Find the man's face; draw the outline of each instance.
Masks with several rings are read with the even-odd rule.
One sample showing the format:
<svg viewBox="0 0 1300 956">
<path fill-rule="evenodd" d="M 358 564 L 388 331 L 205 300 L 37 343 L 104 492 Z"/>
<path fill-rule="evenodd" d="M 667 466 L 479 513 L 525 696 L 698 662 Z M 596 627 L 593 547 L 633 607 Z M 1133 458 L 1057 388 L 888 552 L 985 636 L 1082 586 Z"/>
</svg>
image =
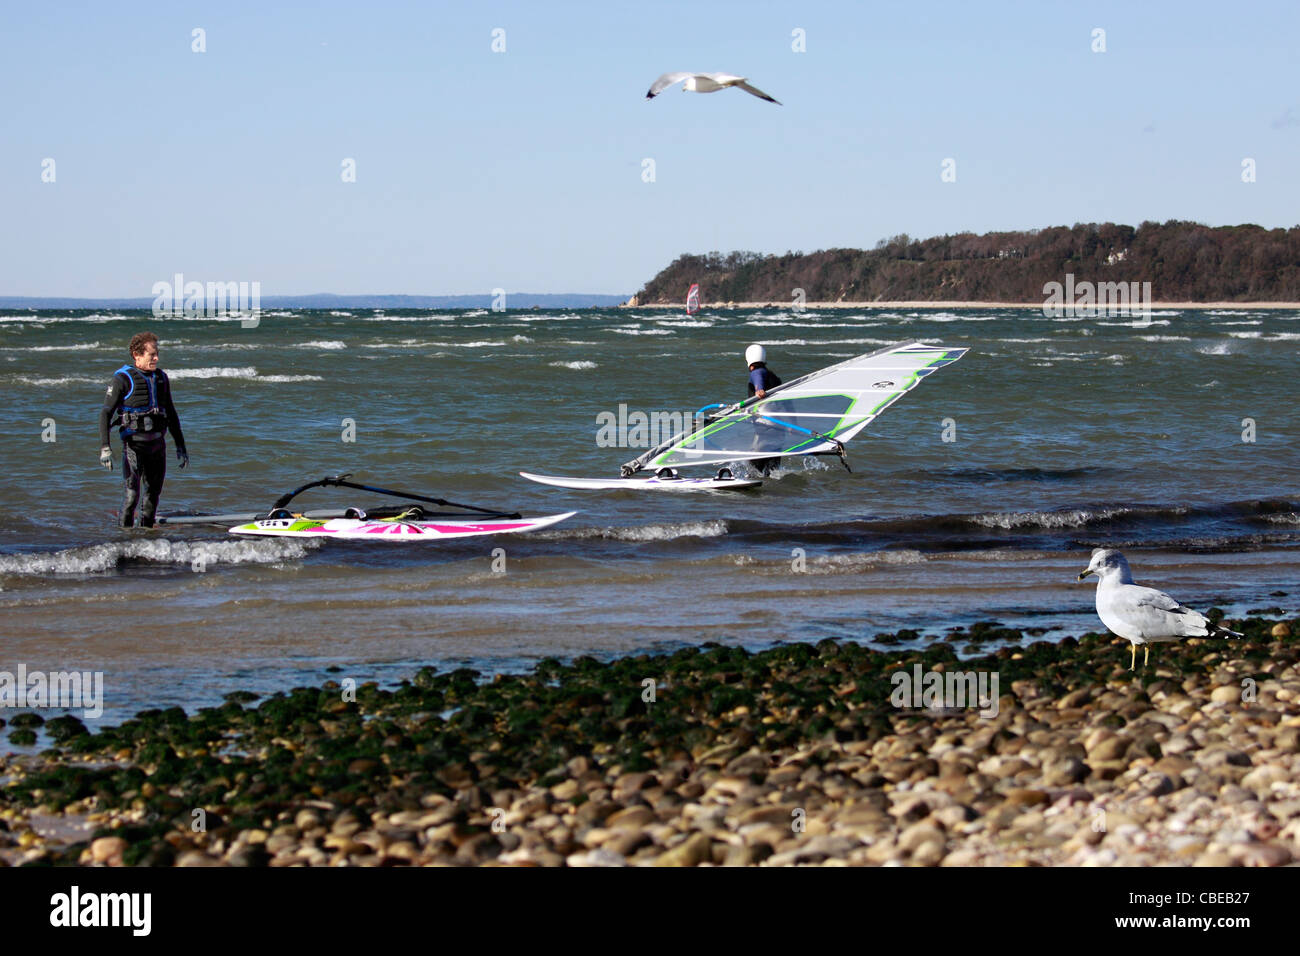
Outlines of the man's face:
<svg viewBox="0 0 1300 956">
<path fill-rule="evenodd" d="M 153 343 L 146 343 L 142 352 L 138 354 L 134 355 L 134 361 L 137 368 L 143 371 L 151 371 L 157 368 L 159 356 L 157 345 Z"/>
</svg>

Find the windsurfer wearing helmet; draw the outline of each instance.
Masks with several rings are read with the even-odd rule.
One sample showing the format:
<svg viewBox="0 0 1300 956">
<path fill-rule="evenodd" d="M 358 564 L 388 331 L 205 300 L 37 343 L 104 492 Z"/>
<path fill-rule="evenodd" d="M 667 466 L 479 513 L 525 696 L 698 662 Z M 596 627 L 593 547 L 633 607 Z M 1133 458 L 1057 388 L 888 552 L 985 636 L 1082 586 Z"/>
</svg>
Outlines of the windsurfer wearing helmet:
<svg viewBox="0 0 1300 956">
<path fill-rule="evenodd" d="M 166 433 L 170 432 L 175 443 L 180 468 L 185 468 L 189 461 L 178 415 L 173 404 L 168 376 L 158 366 L 158 339 L 152 332 L 142 332 L 133 336 L 128 347 L 133 362 L 115 371 L 107 390 L 99 421 L 101 445 L 100 465 L 111 470 L 113 457 L 108 431 L 113 424 L 119 425 L 123 448 L 124 495 L 119 523 L 125 528 L 134 526 L 137 503 L 141 527 L 152 527 L 166 471 Z"/>
<path fill-rule="evenodd" d="M 780 385 L 782 380 L 766 367 L 766 352 L 763 346 L 755 344 L 750 346 L 746 349 L 745 358 L 749 368 L 749 379 L 748 394 L 752 397 L 765 398 L 767 391 Z"/>
<path fill-rule="evenodd" d="M 745 358 L 749 371 L 748 395 L 760 399 L 765 398 L 770 390 L 782 384 L 781 379 L 767 367 L 765 347 L 754 343 L 746 349 Z M 753 460 L 752 464 L 765 478 L 773 470 L 780 466 L 781 461 L 779 457 Z"/>
</svg>

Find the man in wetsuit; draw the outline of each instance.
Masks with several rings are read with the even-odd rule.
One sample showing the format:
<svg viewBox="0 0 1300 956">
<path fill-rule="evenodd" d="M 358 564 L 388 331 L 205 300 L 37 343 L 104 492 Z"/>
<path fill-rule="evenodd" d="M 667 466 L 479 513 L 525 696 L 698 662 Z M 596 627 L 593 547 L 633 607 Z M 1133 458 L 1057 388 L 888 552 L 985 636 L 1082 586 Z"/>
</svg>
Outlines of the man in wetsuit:
<svg viewBox="0 0 1300 956">
<path fill-rule="evenodd" d="M 189 461 L 178 415 L 173 405 L 168 376 L 158 366 L 158 339 L 152 332 L 135 334 L 129 345 L 132 362 L 116 371 L 108 387 L 99 422 L 101 445 L 100 462 L 103 467 L 112 469 L 112 454 L 108 429 L 114 424 L 119 425 L 123 448 L 124 495 L 120 521 L 122 528 L 135 525 L 135 510 L 139 503 L 140 527 L 152 527 L 166 469 L 166 434 L 169 430 L 175 443 L 180 468 L 185 468 Z"/>
<path fill-rule="evenodd" d="M 768 391 L 782 384 L 781 379 L 766 367 L 766 352 L 763 346 L 755 344 L 746 348 L 745 359 L 749 368 L 748 394 L 752 397 L 765 398 Z M 781 461 L 779 457 L 753 460 L 752 465 L 765 477 L 780 466 Z"/>
</svg>

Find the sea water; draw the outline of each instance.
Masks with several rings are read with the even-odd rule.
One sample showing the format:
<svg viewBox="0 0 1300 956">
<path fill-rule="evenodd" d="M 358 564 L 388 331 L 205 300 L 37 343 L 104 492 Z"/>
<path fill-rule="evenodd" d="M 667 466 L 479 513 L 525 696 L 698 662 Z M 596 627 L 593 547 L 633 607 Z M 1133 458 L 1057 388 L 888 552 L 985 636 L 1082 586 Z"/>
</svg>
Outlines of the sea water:
<svg viewBox="0 0 1300 956">
<path fill-rule="evenodd" d="M 1098 629 L 1091 586 L 1074 581 L 1094 546 L 1123 548 L 1139 582 L 1167 590 L 1191 606 L 1300 607 L 1300 425 L 1295 386 L 1300 313 L 1242 308 L 1159 312 L 1138 322 L 1122 317 L 1048 319 L 1037 310 L 707 310 L 691 317 L 667 310 L 487 311 L 273 311 L 256 322 L 153 317 L 146 312 L 8 312 L 0 316 L 0 377 L 10 413 L 0 459 L 5 494 L 0 533 L 0 668 L 104 672 L 104 719 L 111 722 L 145 706 L 210 706 L 232 689 L 265 693 L 331 677 L 391 682 L 424 665 L 516 671 L 545 656 L 622 655 L 717 640 L 757 648 L 777 641 L 864 640 L 906 626 L 928 639 L 948 628 L 991 619 L 1054 639 Z M 657 494 L 572 492 L 523 481 L 517 471 L 611 478 L 651 435 L 625 430 L 634 447 L 612 447 L 600 423 L 641 412 L 660 419 L 746 396 L 745 346 L 765 343 L 771 369 L 787 380 L 860 353 L 911 340 L 971 349 L 964 359 L 935 373 L 848 445 L 851 474 L 834 459 L 793 460 L 757 493 Z M 192 459 L 183 472 L 170 454 L 161 512 L 262 510 L 298 483 L 349 471 L 357 481 L 535 515 L 578 509 L 576 517 L 543 533 L 405 546 L 281 539 L 238 539 L 212 527 L 117 531 L 122 473 L 98 467 L 97 415 L 112 372 L 125 362 L 132 333 L 156 332 Z M 316 490 L 294 502 L 308 508 L 379 503 L 371 494 Z"/>
</svg>

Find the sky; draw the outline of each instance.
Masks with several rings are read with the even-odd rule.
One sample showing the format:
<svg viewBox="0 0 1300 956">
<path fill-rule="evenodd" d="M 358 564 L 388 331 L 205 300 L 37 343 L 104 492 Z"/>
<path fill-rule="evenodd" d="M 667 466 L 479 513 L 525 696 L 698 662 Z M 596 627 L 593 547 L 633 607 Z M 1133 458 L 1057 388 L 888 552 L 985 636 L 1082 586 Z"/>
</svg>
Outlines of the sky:
<svg viewBox="0 0 1300 956">
<path fill-rule="evenodd" d="M 874 246 L 881 238 L 1165 219 L 1287 227 L 1300 223 L 1300 3 L 1286 2 L 762 2 L 569 2 L 69 3 L 7 4 L 0 30 L 0 295 L 146 297 L 160 280 L 259 281 L 263 295 L 318 293 L 437 295 L 509 291 L 631 294 L 679 254 L 740 249 L 766 253 Z M 671 69 L 737 73 L 782 102 L 778 107 L 735 89 L 704 95 L 670 90 L 648 102 L 644 94 L 656 76 Z M 1244 160 L 1254 160 L 1255 182 L 1242 182 Z"/>
</svg>

